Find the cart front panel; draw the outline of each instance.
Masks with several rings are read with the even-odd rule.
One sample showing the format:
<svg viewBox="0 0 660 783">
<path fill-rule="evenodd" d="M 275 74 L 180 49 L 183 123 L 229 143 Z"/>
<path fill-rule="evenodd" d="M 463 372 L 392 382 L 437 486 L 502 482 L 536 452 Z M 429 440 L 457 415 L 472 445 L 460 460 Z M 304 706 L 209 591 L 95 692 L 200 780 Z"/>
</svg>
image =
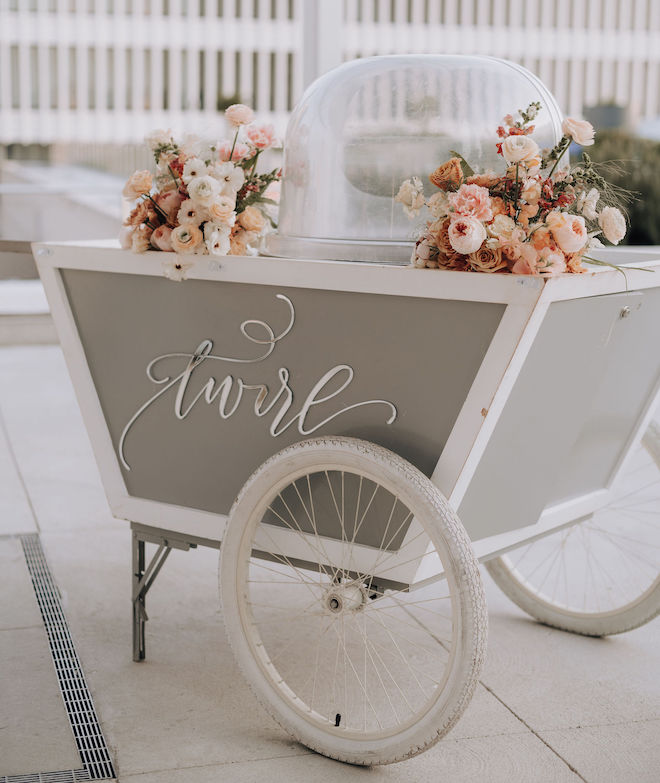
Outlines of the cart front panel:
<svg viewBox="0 0 660 783">
<path fill-rule="evenodd" d="M 129 496 L 225 514 L 250 473 L 272 454 L 300 439 L 327 434 L 354 436 L 378 443 L 407 458 L 427 475 L 431 475 L 505 311 L 505 304 L 420 298 L 211 281 L 189 280 L 180 284 L 151 276 L 62 268 L 65 291 Z"/>
</svg>

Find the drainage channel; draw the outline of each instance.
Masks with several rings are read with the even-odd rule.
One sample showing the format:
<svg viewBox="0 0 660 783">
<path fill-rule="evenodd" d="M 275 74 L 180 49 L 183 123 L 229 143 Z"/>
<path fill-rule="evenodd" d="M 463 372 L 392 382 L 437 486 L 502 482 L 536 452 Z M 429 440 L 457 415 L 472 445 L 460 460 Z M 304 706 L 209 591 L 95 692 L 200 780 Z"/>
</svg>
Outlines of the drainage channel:
<svg viewBox="0 0 660 783">
<path fill-rule="evenodd" d="M 37 773 L 25 775 L 0 776 L 0 783 L 76 783 L 80 781 L 107 780 L 115 777 L 112 761 L 100 727 L 93 702 L 71 637 L 58 592 L 37 534 L 19 536 L 45 627 L 60 689 L 83 766 L 79 769 Z"/>
</svg>

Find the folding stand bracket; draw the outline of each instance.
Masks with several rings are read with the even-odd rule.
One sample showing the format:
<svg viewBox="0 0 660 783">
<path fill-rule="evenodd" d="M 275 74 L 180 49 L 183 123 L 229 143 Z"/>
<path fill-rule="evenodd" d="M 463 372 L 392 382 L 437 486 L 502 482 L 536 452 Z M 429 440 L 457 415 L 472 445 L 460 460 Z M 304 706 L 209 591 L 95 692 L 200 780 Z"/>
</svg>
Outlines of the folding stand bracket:
<svg viewBox="0 0 660 783">
<path fill-rule="evenodd" d="M 160 531 L 156 529 L 148 529 L 132 524 L 132 591 L 133 613 L 133 661 L 139 661 L 144 660 L 146 655 L 145 636 L 145 624 L 148 619 L 146 608 L 146 595 L 153 583 L 173 548 L 187 551 L 191 548 L 196 548 L 197 544 L 171 535 L 169 531 Z M 146 568 L 145 543 L 153 543 L 157 545 L 157 550 Z"/>
</svg>

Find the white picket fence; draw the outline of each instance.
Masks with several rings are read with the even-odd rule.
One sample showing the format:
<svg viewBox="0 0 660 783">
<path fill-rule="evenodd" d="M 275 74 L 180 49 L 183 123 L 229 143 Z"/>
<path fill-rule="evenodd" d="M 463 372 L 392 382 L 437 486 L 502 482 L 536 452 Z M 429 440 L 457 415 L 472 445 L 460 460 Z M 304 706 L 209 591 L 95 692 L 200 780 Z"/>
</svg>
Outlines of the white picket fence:
<svg viewBox="0 0 660 783">
<path fill-rule="evenodd" d="M 490 54 L 520 62 L 542 78 L 567 113 L 580 116 L 585 106 L 611 102 L 627 107 L 632 122 L 660 114 L 660 0 L 0 0 L 0 143 L 130 144 L 138 141 L 155 126 L 210 132 L 219 125 L 218 107 L 238 99 L 254 106 L 262 117 L 275 123 L 281 131 L 308 78 L 344 60 L 376 54 L 414 52 Z"/>
</svg>

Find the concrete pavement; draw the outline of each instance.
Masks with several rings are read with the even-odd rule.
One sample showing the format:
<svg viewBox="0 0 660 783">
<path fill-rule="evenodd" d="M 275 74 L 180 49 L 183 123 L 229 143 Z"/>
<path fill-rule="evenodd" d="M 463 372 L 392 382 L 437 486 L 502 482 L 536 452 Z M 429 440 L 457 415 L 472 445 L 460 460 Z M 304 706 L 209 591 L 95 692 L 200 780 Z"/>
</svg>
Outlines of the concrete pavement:
<svg viewBox="0 0 660 783">
<path fill-rule="evenodd" d="M 554 783 L 558 781 L 651 782 L 660 779 L 660 735 L 659 620 L 623 636 L 599 639 L 574 636 L 536 624 L 514 606 L 485 578 L 490 611 L 490 637 L 487 663 L 474 700 L 453 732 L 429 751 L 409 761 L 373 769 L 351 767 L 314 754 L 290 739 L 263 711 L 240 676 L 225 640 L 217 591 L 217 551 L 202 548 L 189 552 L 173 551 L 148 596 L 147 661 L 138 664 L 131 661 L 130 542 L 128 524 L 111 518 L 60 350 L 55 346 L 0 348 L 0 550 L 3 601 L 0 616 L 0 656 L 2 663 L 2 695 L 0 699 L 0 776 L 80 768 L 25 563 L 16 533 L 39 533 L 55 580 L 120 783 L 189 783 L 263 781 L 452 781 Z"/>
</svg>

